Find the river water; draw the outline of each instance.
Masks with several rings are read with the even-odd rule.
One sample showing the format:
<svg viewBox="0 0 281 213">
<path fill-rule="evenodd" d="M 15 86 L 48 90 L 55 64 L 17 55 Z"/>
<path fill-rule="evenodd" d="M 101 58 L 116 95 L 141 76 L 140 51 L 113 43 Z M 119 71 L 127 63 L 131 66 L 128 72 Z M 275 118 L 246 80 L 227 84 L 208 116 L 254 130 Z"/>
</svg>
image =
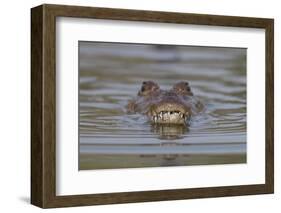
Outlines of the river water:
<svg viewBox="0 0 281 213">
<path fill-rule="evenodd" d="M 129 44 L 90 42 L 80 42 L 79 42 L 79 165 L 79 170 L 90 169 L 133 168 L 144 167 L 177 166 L 217 164 L 246 163 L 246 49 L 240 48 L 209 47 Z M 175 83 L 183 80 L 188 81 L 194 94 L 204 103 L 205 107 L 204 111 L 192 117 L 189 128 L 179 127 L 154 126 L 150 124 L 145 116 L 138 114 L 126 114 L 126 103 L 135 97 L 143 81 L 154 80 L 164 89 L 168 89 Z"/>
</svg>

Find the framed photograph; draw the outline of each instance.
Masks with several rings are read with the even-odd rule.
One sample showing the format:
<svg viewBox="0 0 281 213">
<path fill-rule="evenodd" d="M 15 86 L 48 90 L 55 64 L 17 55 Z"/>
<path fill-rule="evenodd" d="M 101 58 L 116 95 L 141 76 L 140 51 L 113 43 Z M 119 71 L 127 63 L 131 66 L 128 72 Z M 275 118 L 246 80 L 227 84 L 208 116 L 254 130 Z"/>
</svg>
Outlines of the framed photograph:
<svg viewBox="0 0 281 213">
<path fill-rule="evenodd" d="M 31 9 L 31 130 L 31 203 L 43 208 L 170 200 L 273 193 L 274 188 L 274 19 L 194 14 L 102 8 L 55 5 L 42 5 Z"/>
</svg>

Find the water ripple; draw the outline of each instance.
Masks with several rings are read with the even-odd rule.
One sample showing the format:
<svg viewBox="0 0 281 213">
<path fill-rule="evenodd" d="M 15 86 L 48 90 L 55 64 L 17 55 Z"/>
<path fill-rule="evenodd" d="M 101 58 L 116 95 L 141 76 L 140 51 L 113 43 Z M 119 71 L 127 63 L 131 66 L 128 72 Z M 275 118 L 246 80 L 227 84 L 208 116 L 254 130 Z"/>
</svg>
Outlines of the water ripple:
<svg viewBox="0 0 281 213">
<path fill-rule="evenodd" d="M 102 154 L 114 159 L 111 155 L 117 156 L 128 155 L 156 154 L 161 155 L 171 154 L 175 155 L 192 154 L 208 156 L 213 154 L 222 155 L 231 155 L 234 163 L 240 161 L 235 157 L 238 153 L 245 161 L 246 145 L 246 53 L 243 49 L 223 48 L 171 47 L 166 48 L 141 45 L 132 46 L 124 45 L 108 45 L 103 43 L 92 45 L 88 43 L 80 50 L 79 111 L 79 128 L 80 154 L 89 160 L 89 153 L 96 161 L 103 158 L 95 158 L 94 154 L 99 156 Z M 125 107 L 128 101 L 136 96 L 142 81 L 153 80 L 159 83 L 163 89 L 168 89 L 176 82 L 184 80 L 189 81 L 194 94 L 200 98 L 205 106 L 205 111 L 192 117 L 189 128 L 184 129 L 178 128 L 171 128 L 168 137 L 165 133 L 165 129 L 152 126 L 145 116 L 137 114 L 128 115 Z M 92 164 L 90 168 L 101 168 Z M 137 160 L 133 167 L 139 163 L 143 161 Z M 231 161 L 223 160 L 227 163 Z"/>
</svg>

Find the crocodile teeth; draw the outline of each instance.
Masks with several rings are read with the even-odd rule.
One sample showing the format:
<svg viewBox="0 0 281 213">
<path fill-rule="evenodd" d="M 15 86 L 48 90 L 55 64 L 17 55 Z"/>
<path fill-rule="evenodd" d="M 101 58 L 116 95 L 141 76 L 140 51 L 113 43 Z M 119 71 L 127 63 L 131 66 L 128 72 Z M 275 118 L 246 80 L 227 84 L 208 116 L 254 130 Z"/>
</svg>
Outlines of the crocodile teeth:
<svg viewBox="0 0 281 213">
<path fill-rule="evenodd" d="M 190 115 L 188 113 L 186 114 L 179 111 L 162 111 L 158 113 L 157 113 L 152 117 L 152 121 L 155 123 L 162 122 L 172 122 L 174 121 L 179 122 L 181 119 L 185 123 L 189 122 Z"/>
<path fill-rule="evenodd" d="M 153 118 L 154 122 L 158 121 L 157 120 L 157 117 L 155 115 Z"/>
</svg>

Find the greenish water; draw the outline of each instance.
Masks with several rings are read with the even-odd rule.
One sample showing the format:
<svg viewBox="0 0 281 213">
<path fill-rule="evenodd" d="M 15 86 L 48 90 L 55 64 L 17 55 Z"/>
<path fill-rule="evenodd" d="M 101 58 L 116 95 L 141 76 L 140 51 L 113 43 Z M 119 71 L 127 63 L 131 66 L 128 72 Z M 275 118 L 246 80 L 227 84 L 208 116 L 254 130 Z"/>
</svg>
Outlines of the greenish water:
<svg viewBox="0 0 281 213">
<path fill-rule="evenodd" d="M 135 168 L 140 167 L 171 166 L 218 164 L 241 163 L 246 163 L 246 49 L 234 48 L 220 48 L 181 46 L 144 45 L 85 42 L 79 42 L 79 169 Z M 205 105 L 205 110 L 192 118 L 189 128 L 154 126 L 149 123 L 144 115 L 136 114 L 126 114 L 126 106 L 128 101 L 136 96 L 142 81 L 152 80 L 156 82 L 164 89 L 170 88 L 174 83 L 184 80 L 189 82 L 193 92 Z"/>
</svg>

